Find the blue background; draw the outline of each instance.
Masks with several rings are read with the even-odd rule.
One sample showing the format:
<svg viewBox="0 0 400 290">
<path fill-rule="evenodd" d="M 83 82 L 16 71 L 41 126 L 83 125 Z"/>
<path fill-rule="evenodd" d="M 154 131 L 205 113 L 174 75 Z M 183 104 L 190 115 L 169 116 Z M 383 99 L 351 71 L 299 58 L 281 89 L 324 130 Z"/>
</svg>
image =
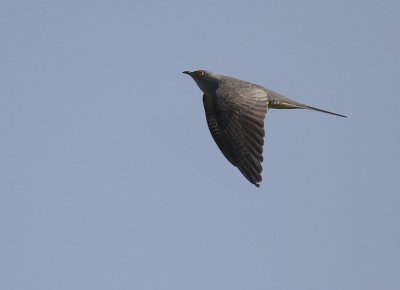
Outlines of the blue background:
<svg viewBox="0 0 400 290">
<path fill-rule="evenodd" d="M 400 156 L 400 70 L 400 1 L 198 1 L 2 1 L 0 8 L 0 289 L 306 289 L 386 289 L 400 290 L 399 166 Z M 350 116 L 346 119 L 309 111 L 270 110 L 266 120 L 263 183 L 259 189 L 247 182 L 237 169 L 226 161 L 209 134 L 202 104 L 202 94 L 193 81 L 181 71 L 204 69 L 258 83 L 298 101 Z"/>
</svg>

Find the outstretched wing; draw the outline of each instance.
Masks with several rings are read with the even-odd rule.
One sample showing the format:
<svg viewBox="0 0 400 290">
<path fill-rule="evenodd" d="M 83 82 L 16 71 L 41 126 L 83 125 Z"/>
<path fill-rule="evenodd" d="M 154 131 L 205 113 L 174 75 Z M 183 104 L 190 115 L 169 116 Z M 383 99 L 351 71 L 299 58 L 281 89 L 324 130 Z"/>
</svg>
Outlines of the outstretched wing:
<svg viewBox="0 0 400 290">
<path fill-rule="evenodd" d="M 264 129 L 264 121 L 268 105 L 268 99 L 265 91 L 252 88 L 242 88 L 221 96 L 217 94 L 213 97 L 204 95 L 203 100 L 208 126 L 213 137 L 218 146 L 226 158 L 235 166 L 236 166 L 247 179 L 258 187 L 262 179 L 261 175 L 262 169 L 261 163 L 263 160 L 263 149 L 265 132 Z"/>
<path fill-rule="evenodd" d="M 209 128 L 211 134 L 214 140 L 221 151 L 228 160 L 230 162 L 235 166 L 236 166 L 235 158 L 234 157 L 232 153 L 231 154 L 232 151 L 226 142 L 222 139 L 220 126 L 218 125 L 216 113 L 213 102 L 212 97 L 209 96 L 205 94 L 203 96 L 203 104 L 205 109 L 207 124 Z"/>
</svg>

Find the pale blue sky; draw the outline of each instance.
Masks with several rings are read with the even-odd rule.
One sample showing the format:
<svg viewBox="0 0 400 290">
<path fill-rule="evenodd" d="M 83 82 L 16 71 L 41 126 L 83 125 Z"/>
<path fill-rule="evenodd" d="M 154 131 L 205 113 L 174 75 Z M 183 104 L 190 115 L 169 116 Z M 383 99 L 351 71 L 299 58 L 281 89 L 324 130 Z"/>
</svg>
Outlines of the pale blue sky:
<svg viewBox="0 0 400 290">
<path fill-rule="evenodd" d="M 0 290 L 57 289 L 211 289 L 338 290 L 400 289 L 400 192 L 399 188 L 400 134 L 400 70 L 400 1 L 265 1 L 236 3 L 229 1 L 2 1 L 0 10 Z M 350 116 L 346 119 L 309 111 L 268 111 L 263 182 L 259 189 L 248 183 L 236 168 L 225 160 L 209 134 L 202 106 L 202 94 L 193 81 L 181 71 L 201 68 L 251 81 L 282 93 L 295 100 Z"/>
</svg>

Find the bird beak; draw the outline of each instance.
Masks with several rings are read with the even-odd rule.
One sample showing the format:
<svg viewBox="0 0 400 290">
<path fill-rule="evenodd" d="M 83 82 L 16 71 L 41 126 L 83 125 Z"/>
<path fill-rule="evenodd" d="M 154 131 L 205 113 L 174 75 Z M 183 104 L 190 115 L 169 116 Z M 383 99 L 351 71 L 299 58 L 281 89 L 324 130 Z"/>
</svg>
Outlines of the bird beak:
<svg viewBox="0 0 400 290">
<path fill-rule="evenodd" d="M 192 73 L 189 71 L 183 71 L 183 73 L 191 76 Z"/>
</svg>

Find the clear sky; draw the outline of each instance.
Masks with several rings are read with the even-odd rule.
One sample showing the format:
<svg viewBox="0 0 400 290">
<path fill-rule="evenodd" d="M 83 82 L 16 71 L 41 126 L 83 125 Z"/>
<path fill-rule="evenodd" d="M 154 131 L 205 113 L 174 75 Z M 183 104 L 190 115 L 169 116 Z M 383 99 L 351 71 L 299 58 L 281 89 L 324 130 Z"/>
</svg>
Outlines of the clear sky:
<svg viewBox="0 0 400 290">
<path fill-rule="evenodd" d="M 400 1 L 233 1 L 0 1 L 0 290 L 143 289 L 209 289 L 400 290 L 400 167 L 400 34 Z M 346 119 L 310 111 L 271 110 L 267 113 L 262 185 L 257 190 L 221 154 L 210 135 L 205 120 L 201 92 L 192 80 L 181 71 L 204 69 L 258 83 L 298 101 L 350 116 Z"/>
</svg>

